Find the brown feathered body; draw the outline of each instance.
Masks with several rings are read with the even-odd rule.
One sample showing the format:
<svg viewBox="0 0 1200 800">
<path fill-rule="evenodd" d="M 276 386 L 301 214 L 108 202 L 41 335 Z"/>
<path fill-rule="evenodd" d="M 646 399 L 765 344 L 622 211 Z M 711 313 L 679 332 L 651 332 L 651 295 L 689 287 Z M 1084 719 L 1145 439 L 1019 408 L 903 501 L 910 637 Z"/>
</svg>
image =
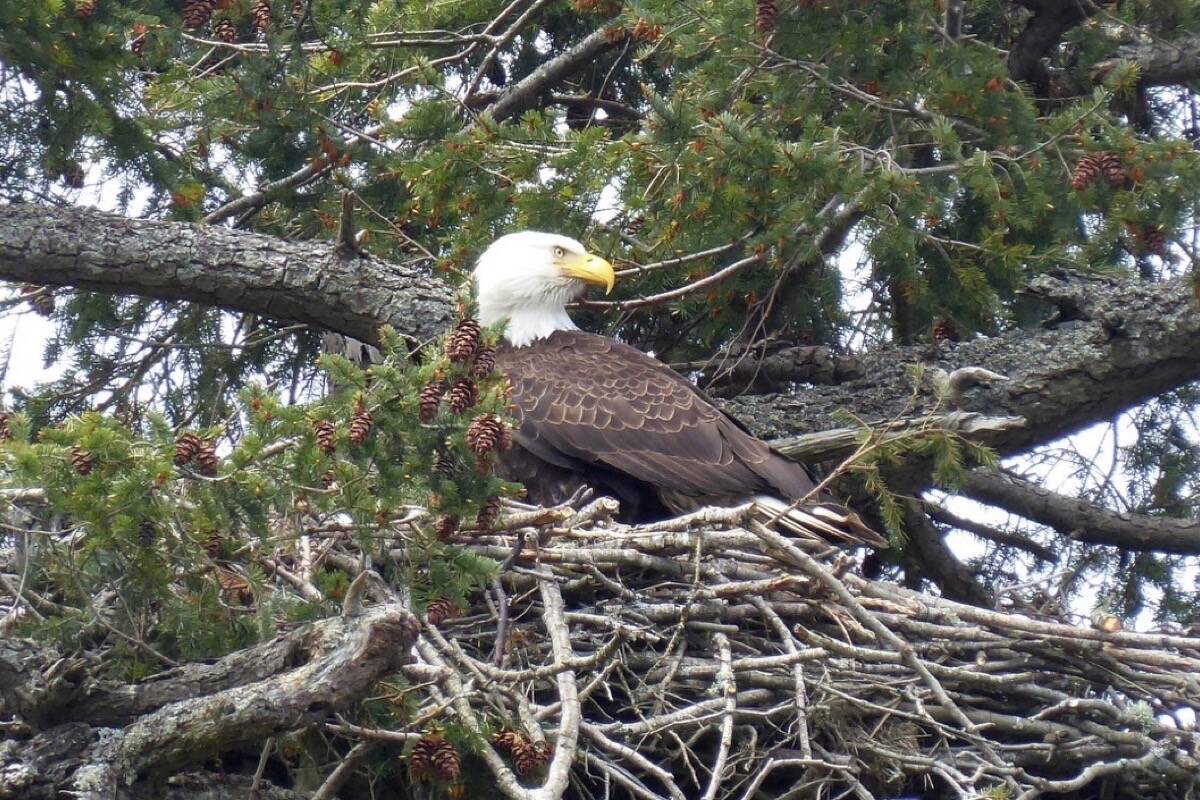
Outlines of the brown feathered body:
<svg viewBox="0 0 1200 800">
<path fill-rule="evenodd" d="M 502 346 L 496 353 L 496 366 L 509 377 L 517 425 L 514 447 L 500 457 L 503 476 L 524 483 L 531 501 L 545 506 L 565 502 L 585 486 L 620 500 L 623 519 L 641 523 L 706 505 L 729 505 L 767 496 L 788 502 L 806 497 L 805 510 L 816 511 L 829 526 L 823 535 L 849 543 L 883 546 L 887 543 L 827 496 L 809 497 L 817 485 L 805 467 L 780 455 L 711 403 L 698 389 L 660 361 L 614 339 L 573 330 L 560 330 L 523 347 Z"/>
</svg>

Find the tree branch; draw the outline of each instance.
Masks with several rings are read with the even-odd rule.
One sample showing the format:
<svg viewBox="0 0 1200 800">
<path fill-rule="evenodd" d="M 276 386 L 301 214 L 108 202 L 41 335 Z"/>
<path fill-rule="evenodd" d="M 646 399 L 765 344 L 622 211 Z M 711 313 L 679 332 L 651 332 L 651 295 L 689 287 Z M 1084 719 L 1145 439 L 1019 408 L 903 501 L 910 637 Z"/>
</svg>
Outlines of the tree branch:
<svg viewBox="0 0 1200 800">
<path fill-rule="evenodd" d="M 969 472 L 962 487 L 962 493 L 979 501 L 1000 506 L 1012 512 L 1051 527 L 1063 534 L 1082 542 L 1114 546 L 1130 550 L 1172 553 L 1191 555 L 1200 554 L 1200 522 L 1193 519 L 1182 519 L 1116 512 L 1085 501 L 1056 493 L 1004 471 L 989 469 L 977 469 Z"/>
<path fill-rule="evenodd" d="M 379 326 L 389 324 L 411 340 L 422 341 L 441 333 L 452 321 L 451 291 L 444 283 L 417 269 L 368 257 L 346 258 L 332 242 L 295 242 L 211 226 L 129 219 L 90 210 L 14 205 L 0 208 L 0 279 L 72 286 L 105 292 L 196 302 L 316 325 L 366 341 L 376 341 Z"/>
<path fill-rule="evenodd" d="M 915 384 L 909 370 L 922 364 L 950 371 L 976 365 L 1007 376 L 1010 380 L 966 388 L 957 399 L 957 409 L 996 417 L 1023 418 L 1024 426 L 1003 426 L 980 437 L 1002 455 L 1011 455 L 1061 437 L 1084 426 L 1111 418 L 1112 414 L 1200 378 L 1200 360 L 1194 357 L 1200 342 L 1200 320 L 1189 276 L 1158 283 L 1064 272 L 1039 275 L 1026 292 L 1060 308 L 1070 321 L 1045 330 L 1014 330 L 995 337 L 977 339 L 934 351 L 927 347 L 881 347 L 862 354 L 863 378 L 832 386 L 809 386 L 788 394 L 738 397 L 724 403 L 727 409 L 765 437 L 791 437 L 827 428 L 837 410 L 850 410 L 871 425 L 898 419 L 919 419 L 944 410 L 933 387 L 926 382 Z"/>
<path fill-rule="evenodd" d="M 543 94 L 566 78 L 591 64 L 600 54 L 624 41 L 625 35 L 614 36 L 607 27 L 595 31 L 577 44 L 546 62 L 501 94 L 489 110 L 490 115 L 496 122 L 501 122 L 537 106 Z"/>
<path fill-rule="evenodd" d="M 1145 85 L 1158 85 L 1181 84 L 1200 78 L 1200 34 L 1167 41 L 1136 42 L 1119 47 L 1114 57 L 1096 64 L 1092 73 L 1094 78 L 1103 77 L 1122 61 L 1130 62 L 1137 65 L 1139 82 Z"/>
</svg>

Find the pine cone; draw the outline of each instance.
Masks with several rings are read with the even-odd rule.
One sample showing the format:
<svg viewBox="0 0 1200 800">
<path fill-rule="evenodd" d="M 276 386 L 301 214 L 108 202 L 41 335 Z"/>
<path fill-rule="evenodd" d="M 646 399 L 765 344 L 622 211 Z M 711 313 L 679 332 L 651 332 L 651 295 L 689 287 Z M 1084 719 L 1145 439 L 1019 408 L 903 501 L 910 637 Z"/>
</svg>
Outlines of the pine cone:
<svg viewBox="0 0 1200 800">
<path fill-rule="evenodd" d="M 189 30 L 199 29 L 208 23 L 215 6 L 215 0 L 187 0 L 184 6 L 182 14 L 184 29 Z"/>
<path fill-rule="evenodd" d="M 219 463 L 219 459 L 216 453 L 215 443 L 209 439 L 202 442 L 195 455 L 195 461 L 198 472 L 202 475 L 208 477 L 214 477 L 217 473 Z"/>
<path fill-rule="evenodd" d="M 191 462 L 202 447 L 203 443 L 199 436 L 193 433 L 186 433 L 177 438 L 175 445 L 176 449 L 174 463 L 178 466 L 183 466 Z"/>
<path fill-rule="evenodd" d="M 474 354 L 479 345 L 481 332 L 479 324 L 473 319 L 468 317 L 460 321 L 447 339 L 446 350 L 447 357 L 453 362 L 459 363 L 468 361 Z"/>
<path fill-rule="evenodd" d="M 355 405 L 355 410 L 350 424 L 349 435 L 350 442 L 355 445 L 361 445 L 365 443 L 372 429 L 373 423 L 373 417 L 366 407 L 361 397 Z"/>
<path fill-rule="evenodd" d="M 271 14 L 271 8 L 269 0 L 258 0 L 253 7 L 250 13 L 252 27 L 257 34 L 264 34 L 270 26 Z"/>
<path fill-rule="evenodd" d="M 0 411 L 0 442 L 12 440 L 13 434 L 9 424 L 9 416 L 8 412 Z"/>
<path fill-rule="evenodd" d="M 459 470 L 459 465 L 454 457 L 449 452 L 439 452 L 435 457 L 432 468 L 433 473 L 437 476 L 449 480 L 453 480 Z"/>
<path fill-rule="evenodd" d="M 450 515 L 443 515 L 436 520 L 435 525 L 435 531 L 438 539 L 444 541 L 449 539 L 458 530 L 459 520 L 457 517 Z"/>
<path fill-rule="evenodd" d="M 756 0 L 755 7 L 755 23 L 757 31 L 763 36 L 767 36 L 775 30 L 777 10 L 777 4 L 775 0 Z"/>
<path fill-rule="evenodd" d="M 630 220 L 625 226 L 625 232 L 632 236 L 637 236 L 643 229 L 645 225 L 645 217 L 640 215 Z"/>
<path fill-rule="evenodd" d="M 249 605 L 253 600 L 253 595 L 250 585 L 242 576 L 232 570 L 218 567 L 216 571 L 217 580 L 223 593 L 231 601 L 236 600 L 239 605 Z"/>
<path fill-rule="evenodd" d="M 1126 180 L 1126 174 L 1122 160 L 1118 154 L 1111 152 L 1105 152 L 1098 155 L 1097 164 L 1099 171 L 1103 173 L 1110 186 L 1115 189 L 1124 185 Z"/>
<path fill-rule="evenodd" d="M 1154 226 L 1146 226 L 1143 230 L 1142 240 L 1143 246 L 1146 252 L 1152 255 L 1163 257 L 1167 255 L 1168 251 L 1168 244 L 1166 235 L 1162 229 Z"/>
<path fill-rule="evenodd" d="M 432 422 L 436 415 L 444 389 L 443 382 L 438 380 L 432 380 L 422 389 L 419 395 L 419 420 L 423 423 Z"/>
<path fill-rule="evenodd" d="M 525 734 L 515 731 L 508 731 L 497 734 L 492 741 L 499 747 L 510 752 L 517 771 L 522 777 L 527 777 L 549 762 L 550 748 L 544 742 L 533 743 Z"/>
<path fill-rule="evenodd" d="M 333 455 L 336 448 L 335 435 L 336 437 L 336 429 L 333 423 L 327 420 L 314 420 L 312 424 L 314 430 L 316 443 L 321 452 L 327 456 Z"/>
<path fill-rule="evenodd" d="M 453 602 L 448 599 L 443 597 L 439 597 L 429 602 L 426 609 L 426 615 L 429 623 L 436 626 L 448 620 L 454 619 L 460 616 L 460 610 Z"/>
<path fill-rule="evenodd" d="M 1082 191 L 1086 189 L 1100 172 L 1100 164 L 1097 154 L 1089 153 L 1082 157 L 1074 169 L 1071 182 L 1072 188 L 1076 191 Z"/>
<path fill-rule="evenodd" d="M 429 781 L 433 776 L 448 781 L 455 781 L 461 770 L 461 760 L 454 748 L 439 733 L 428 733 L 417 742 L 409 756 L 408 765 L 411 778 L 416 781 Z"/>
<path fill-rule="evenodd" d="M 505 452 L 511 449 L 514 444 L 512 434 L 508 426 L 504 425 L 501 431 L 501 435 L 497 443 L 496 447 L 499 452 Z"/>
<path fill-rule="evenodd" d="M 142 23 L 135 23 L 132 27 L 130 45 L 130 51 L 139 57 L 143 57 L 148 30 L 146 25 Z"/>
<path fill-rule="evenodd" d="M 502 434 L 504 423 L 491 414 L 484 414 L 476 417 L 469 426 L 465 435 L 466 441 L 471 450 L 479 457 L 483 457 L 495 450 Z"/>
<path fill-rule="evenodd" d="M 443 741 L 441 746 L 433 756 L 433 762 L 434 770 L 441 779 L 448 782 L 456 781 L 461 772 L 461 759 L 454 747 L 447 742 Z"/>
<path fill-rule="evenodd" d="M 495 349 L 489 346 L 479 347 L 476 353 L 472 371 L 473 376 L 477 379 L 483 379 L 492 373 L 495 367 Z"/>
<path fill-rule="evenodd" d="M 334 469 L 329 469 L 321 477 L 321 482 L 322 488 L 327 489 L 327 490 L 333 487 L 336 483 L 336 475 Z"/>
<path fill-rule="evenodd" d="M 482 506 L 477 515 L 475 523 L 475 527 L 481 531 L 488 531 L 492 529 L 499 518 L 501 507 L 500 501 L 498 497 L 492 497 Z"/>
<path fill-rule="evenodd" d="M 32 284 L 27 284 L 21 287 L 23 297 L 40 316 L 47 317 L 53 314 L 55 307 L 54 295 L 47 286 Z"/>
<path fill-rule="evenodd" d="M 71 453 L 71 462 L 76 473 L 82 476 L 86 476 L 91 473 L 95 465 L 95 461 L 92 455 L 87 451 L 77 446 L 73 446 Z"/>
<path fill-rule="evenodd" d="M 75 7 L 75 14 L 76 18 L 82 21 L 88 20 L 95 14 L 98 4 L 98 0 L 76 0 Z"/>
<path fill-rule="evenodd" d="M 932 328 L 932 338 L 935 344 L 941 345 L 947 342 L 956 342 L 960 341 L 960 336 L 954 324 L 948 319 L 943 317 L 936 320 Z"/>
<path fill-rule="evenodd" d="M 214 531 L 201 542 L 201 545 L 210 559 L 216 559 L 222 556 L 224 539 L 218 532 Z"/>
<path fill-rule="evenodd" d="M 237 26 L 227 17 L 219 20 L 214 27 L 214 35 L 217 40 L 228 43 L 232 43 L 236 41 L 238 37 L 238 33 Z"/>
<path fill-rule="evenodd" d="M 459 378 L 452 386 L 448 394 L 448 402 L 450 410 L 454 413 L 458 414 L 474 406 L 477 400 L 477 388 L 473 380 L 469 378 Z"/>
</svg>

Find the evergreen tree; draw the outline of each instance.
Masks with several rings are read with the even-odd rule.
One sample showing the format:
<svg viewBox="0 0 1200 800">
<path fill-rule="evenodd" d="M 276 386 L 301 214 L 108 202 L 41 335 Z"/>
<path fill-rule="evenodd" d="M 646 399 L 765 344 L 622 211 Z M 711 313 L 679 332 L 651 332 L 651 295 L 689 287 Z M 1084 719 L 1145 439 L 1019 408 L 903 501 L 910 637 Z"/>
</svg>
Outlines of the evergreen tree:
<svg viewBox="0 0 1200 800">
<path fill-rule="evenodd" d="M 1196 703 L 1200 475 L 1195 362 L 1199 192 L 1200 4 L 1175 0 L 1093 3 L 852 0 L 465 0 L 447 3 L 250 0 L 0 0 L 0 277 L 15 280 L 5 314 L 39 313 L 54 325 L 43 358 L 63 375 L 0 400 L 3 627 L 17 643 L 0 649 L 0 693 L 23 770 L 0 771 L 0 796 L 56 796 L 96 780 L 98 796 L 157 796 L 168 773 L 239 791 L 266 783 L 281 796 L 458 796 L 544 784 L 551 796 L 778 796 L 796 782 L 813 796 L 977 793 L 1001 798 L 1060 792 L 1166 796 L 1192 791 L 1200 744 L 1154 717 Z M 505 377 L 493 371 L 496 334 L 473 323 L 467 278 L 474 258 L 500 233 L 547 228 L 580 238 L 623 269 L 614 298 L 575 311 L 582 326 L 627 340 L 688 372 L 765 437 L 836 431 L 779 445 L 822 465 L 895 546 L 857 566 L 785 551 L 732 519 L 713 517 L 677 529 L 617 531 L 637 557 L 591 546 L 614 534 L 601 501 L 579 510 L 527 510 L 489 468 L 512 437 Z M 81 722 L 125 731 L 120 751 L 69 747 L 70 777 L 53 777 L 31 753 Z M 211 669 L 209 690 L 107 705 L 111 685 L 152 686 Z M 362 285 L 315 281 L 318 303 L 279 295 L 334 260 Z M 164 239 L 194 247 L 194 257 L 122 282 L 124 266 L 153 263 Z M 369 340 L 379 359 L 323 353 L 331 331 Z M 369 299 L 381 274 L 421 290 L 389 296 L 408 327 Z M 214 703 L 158 739 L 169 703 L 189 697 Z M 46 250 L 56 224 L 115 231 Z M 122 240 L 123 222 L 78 211 L 96 201 L 147 224 Z M 584 691 L 587 725 L 566 736 L 573 691 Z M 1028 518 L 1034 526 L 954 503 L 955 494 Z M 1152 620 L 1168 633 L 1152 641 L 1120 631 Z M 418 667 L 399 663 L 417 639 L 411 612 L 422 618 Z M 1002 715 L 1007 690 L 1036 735 Z M 237 725 L 212 725 L 220 707 L 248 714 Z M 1063 643 L 1070 625 L 1105 653 Z M 281 674 L 311 693 L 262 688 Z M 1060 435 L 1106 421 L 1081 444 Z M 5 219 L 42 219 L 43 237 Z M 7 359 L 38 357 L 17 339 Z M 260 235 L 217 241 L 224 228 Z M 671 709 L 692 720 L 677 735 Z"/>
</svg>

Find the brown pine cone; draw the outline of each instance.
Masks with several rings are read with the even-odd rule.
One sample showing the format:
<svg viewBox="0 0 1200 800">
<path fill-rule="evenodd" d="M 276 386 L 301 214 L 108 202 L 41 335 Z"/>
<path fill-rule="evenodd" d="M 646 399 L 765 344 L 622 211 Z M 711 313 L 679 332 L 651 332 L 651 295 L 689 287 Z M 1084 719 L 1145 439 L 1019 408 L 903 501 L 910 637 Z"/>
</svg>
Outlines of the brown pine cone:
<svg viewBox="0 0 1200 800">
<path fill-rule="evenodd" d="M 144 23 L 136 23 L 132 26 L 130 45 L 130 49 L 136 56 L 143 57 L 148 29 Z"/>
<path fill-rule="evenodd" d="M 431 732 L 422 737 L 416 744 L 409 756 L 408 763 L 410 776 L 416 781 L 427 781 L 434 777 L 453 782 L 461 772 L 461 760 L 451 744 L 439 733 Z"/>
<path fill-rule="evenodd" d="M 0 442 L 12 440 L 13 434 L 9 424 L 9 416 L 8 412 L 0 411 Z"/>
<path fill-rule="evenodd" d="M 956 342 L 960 341 L 960 336 L 953 322 L 948 319 L 943 317 L 936 320 L 932 328 L 932 338 L 935 344 L 941 345 L 947 342 Z"/>
<path fill-rule="evenodd" d="M 511 449 L 513 445 L 513 439 L 511 431 L 507 425 L 503 425 L 501 432 L 501 435 L 497 442 L 496 449 L 500 452 L 505 452 Z"/>
<path fill-rule="evenodd" d="M 469 317 L 460 321 L 448 337 L 446 345 L 446 355 L 452 362 L 459 363 L 468 361 L 475 353 L 480 341 L 481 330 L 477 321 Z"/>
<path fill-rule="evenodd" d="M 216 571 L 217 580 L 223 593 L 229 601 L 237 601 L 239 605 L 250 605 L 253 600 L 253 593 L 249 583 L 239 574 L 229 569 L 218 567 Z"/>
<path fill-rule="evenodd" d="M 454 413 L 458 414 L 474 406 L 477 400 L 477 386 L 471 378 L 459 378 L 452 386 L 448 394 L 448 402 L 450 410 Z"/>
<path fill-rule="evenodd" d="M 29 303 L 38 314 L 44 317 L 49 317 L 55 311 L 55 303 L 54 296 L 49 287 L 35 284 L 26 284 L 20 288 L 24 300 Z"/>
<path fill-rule="evenodd" d="M 501 509 L 500 501 L 498 497 L 492 497 L 482 506 L 477 515 L 475 523 L 475 527 L 481 531 L 488 531 L 493 528 L 499 517 Z"/>
<path fill-rule="evenodd" d="M 320 451 L 327 456 L 333 455 L 336 448 L 336 429 L 333 423 L 327 420 L 314 420 L 312 424 L 314 431 L 316 443 Z"/>
<path fill-rule="evenodd" d="M 350 442 L 355 445 L 361 445 L 365 443 L 372 429 L 373 423 L 373 417 L 360 397 L 356 404 L 355 411 L 350 424 L 349 435 Z"/>
<path fill-rule="evenodd" d="M 271 15 L 271 8 L 269 0 L 258 0 L 253 7 L 250 13 L 252 27 L 257 34 L 264 34 L 270 25 Z"/>
<path fill-rule="evenodd" d="M 210 440 L 205 440 L 201 444 L 195 455 L 195 461 L 198 472 L 202 475 L 208 477 L 214 477 L 218 472 L 219 459 L 216 453 L 215 443 Z"/>
<path fill-rule="evenodd" d="M 448 620 L 458 618 L 461 614 L 460 610 L 453 602 L 443 596 L 430 601 L 427 606 L 426 611 L 426 615 L 429 623 L 436 626 Z"/>
<path fill-rule="evenodd" d="M 755 23 L 757 31 L 762 35 L 766 36 L 775 30 L 777 11 L 777 4 L 775 0 L 756 0 L 755 5 Z"/>
<path fill-rule="evenodd" d="M 1143 246 L 1146 252 L 1152 255 L 1163 257 L 1167 255 L 1168 251 L 1168 244 L 1166 235 L 1162 229 L 1154 226 L 1146 226 L 1143 230 L 1142 240 Z"/>
<path fill-rule="evenodd" d="M 491 374 L 495 367 L 495 349 L 489 346 L 479 347 L 476 353 L 472 371 L 473 376 L 477 379 L 482 379 Z"/>
<path fill-rule="evenodd" d="M 182 14 L 184 29 L 193 30 L 203 27 L 209 21 L 215 6 L 215 0 L 187 0 L 184 6 Z"/>
<path fill-rule="evenodd" d="M 451 515 L 443 515 L 436 520 L 435 525 L 435 531 L 438 539 L 443 541 L 447 540 L 457 532 L 459 524 L 459 519 Z"/>
<path fill-rule="evenodd" d="M 1072 174 L 1071 184 L 1074 191 L 1082 191 L 1086 189 L 1100 172 L 1100 164 L 1098 154 L 1090 153 L 1083 156 L 1077 164 Z"/>
<path fill-rule="evenodd" d="M 75 7 L 75 14 L 76 18 L 82 21 L 88 20 L 95 14 L 98 4 L 98 0 L 76 0 Z"/>
<path fill-rule="evenodd" d="M 436 415 L 444 389 L 443 382 L 438 380 L 432 380 L 422 389 L 419 395 L 419 420 L 423 423 L 428 423 L 433 421 Z"/>
<path fill-rule="evenodd" d="M 217 40 L 228 43 L 232 43 L 236 41 L 238 37 L 238 33 L 237 26 L 228 18 L 226 17 L 219 20 L 214 27 L 214 35 Z"/>
<path fill-rule="evenodd" d="M 210 559 L 218 559 L 223 553 L 223 545 L 224 539 L 218 532 L 214 531 L 200 543 Z"/>
<path fill-rule="evenodd" d="M 175 452 L 174 463 L 178 466 L 183 466 L 191 462 L 203 445 L 203 443 L 199 436 L 193 433 L 185 433 L 177 438 L 175 445 Z"/>
<path fill-rule="evenodd" d="M 484 414 L 476 417 L 469 426 L 465 435 L 466 442 L 476 456 L 483 457 L 495 450 L 502 435 L 504 423 L 492 414 Z"/>
<path fill-rule="evenodd" d="M 443 740 L 441 745 L 434 754 L 432 760 L 435 773 L 444 781 L 451 782 L 456 781 L 461 772 L 461 757 L 450 743 Z"/>
<path fill-rule="evenodd" d="M 1122 160 L 1118 154 L 1111 152 L 1105 152 L 1098 155 L 1097 164 L 1099 171 L 1103 174 L 1110 186 L 1115 189 L 1124 185 L 1126 180 L 1126 174 Z"/>
<path fill-rule="evenodd" d="M 321 484 L 323 489 L 331 489 L 336 483 L 336 475 L 334 469 L 329 469 L 321 477 Z"/>
<path fill-rule="evenodd" d="M 432 467 L 432 470 L 435 475 L 448 480 L 453 480 L 458 472 L 458 465 L 455 458 L 447 452 L 439 452 L 435 457 Z"/>
<path fill-rule="evenodd" d="M 88 451 L 74 445 L 71 452 L 71 462 L 76 473 L 82 476 L 86 476 L 90 474 L 94 468 L 95 462 L 94 458 Z"/>
</svg>

